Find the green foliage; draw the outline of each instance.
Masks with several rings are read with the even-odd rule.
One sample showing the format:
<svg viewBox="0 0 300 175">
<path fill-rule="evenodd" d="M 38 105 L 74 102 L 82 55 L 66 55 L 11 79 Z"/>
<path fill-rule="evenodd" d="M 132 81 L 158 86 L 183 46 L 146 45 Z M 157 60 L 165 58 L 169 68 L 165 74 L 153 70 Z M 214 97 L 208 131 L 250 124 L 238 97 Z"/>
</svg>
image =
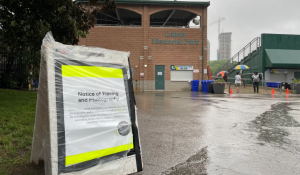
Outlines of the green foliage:
<svg viewBox="0 0 300 175">
<path fill-rule="evenodd" d="M 56 41 L 66 44 L 74 45 L 78 43 L 80 37 L 85 37 L 91 27 L 94 27 L 97 21 L 95 16 L 98 11 L 103 11 L 115 8 L 114 0 L 100 0 L 103 2 L 101 6 L 85 6 L 76 1 L 70 0 L 26 0 L 22 1 L 18 0 L 0 0 L 0 50 L 7 54 L 7 68 L 4 77 L 6 78 L 1 78 L 1 81 L 6 81 L 1 83 L 1 87 L 9 87 L 11 79 L 9 75 L 15 74 L 13 75 L 14 81 L 18 81 L 16 79 L 26 80 L 28 77 L 29 71 L 31 64 L 35 68 L 39 68 L 40 50 L 43 38 L 48 31 L 51 31 Z M 18 58 L 22 63 L 22 68 L 14 68 L 14 62 L 15 64 Z M 16 78 L 17 75 L 21 77 Z M 16 73 L 16 69 L 19 71 Z"/>
<path fill-rule="evenodd" d="M 214 72 L 228 60 L 216 60 L 214 61 L 208 61 L 208 63 L 207 63 L 210 67 L 212 74 Z M 224 71 L 226 71 L 225 69 Z M 213 76 L 215 76 L 214 74 Z"/>
<path fill-rule="evenodd" d="M 0 89 L 0 143 L 0 174 L 36 174 L 29 163 L 31 148 L 34 124 L 37 93 L 36 92 L 20 91 L 12 90 Z"/>
<path fill-rule="evenodd" d="M 292 83 L 296 84 L 300 84 L 300 80 L 296 78 L 292 80 Z"/>
<path fill-rule="evenodd" d="M 208 63 L 207 63 L 210 67 L 212 73 L 214 73 L 217 69 L 218 71 L 218 68 L 225 64 L 227 61 L 228 60 L 215 60 L 213 61 L 208 61 Z M 230 61 L 224 70 L 220 70 L 223 71 L 228 71 L 227 68 L 228 65 L 228 69 L 229 69 L 238 63 L 236 62 L 238 61 L 232 61 L 231 63 Z M 212 75 L 215 76 L 217 75 Z"/>
<path fill-rule="evenodd" d="M 222 83 L 220 84 L 225 83 L 225 80 L 222 78 L 221 78 L 216 80 L 215 79 L 214 83 Z"/>
</svg>

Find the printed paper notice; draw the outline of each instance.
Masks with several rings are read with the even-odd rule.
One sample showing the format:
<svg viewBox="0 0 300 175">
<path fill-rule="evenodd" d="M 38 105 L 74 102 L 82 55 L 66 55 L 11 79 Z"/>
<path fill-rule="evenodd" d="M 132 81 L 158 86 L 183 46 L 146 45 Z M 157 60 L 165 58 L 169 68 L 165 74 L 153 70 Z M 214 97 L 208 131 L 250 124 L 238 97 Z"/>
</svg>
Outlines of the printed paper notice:
<svg viewBox="0 0 300 175">
<path fill-rule="evenodd" d="M 71 70 L 62 74 L 63 89 L 64 113 L 65 139 L 66 157 L 115 147 L 128 144 L 131 142 L 132 136 L 130 126 L 130 119 L 128 105 L 123 76 L 122 69 L 106 68 L 99 67 L 100 71 L 97 71 L 97 67 L 93 67 L 95 70 L 88 68 L 90 66 L 75 66 L 78 67 L 88 67 L 86 68 L 73 68 L 76 69 L 85 69 L 85 74 L 79 74 L 75 71 Z M 119 130 L 121 125 L 124 130 Z"/>
</svg>

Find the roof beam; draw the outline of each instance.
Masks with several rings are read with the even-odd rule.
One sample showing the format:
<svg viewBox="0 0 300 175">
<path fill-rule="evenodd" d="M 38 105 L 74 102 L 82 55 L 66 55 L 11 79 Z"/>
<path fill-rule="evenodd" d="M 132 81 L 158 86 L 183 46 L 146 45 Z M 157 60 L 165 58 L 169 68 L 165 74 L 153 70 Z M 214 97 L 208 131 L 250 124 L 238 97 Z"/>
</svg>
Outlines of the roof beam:
<svg viewBox="0 0 300 175">
<path fill-rule="evenodd" d="M 176 10 L 173 10 L 171 13 L 162 26 L 166 26 L 165 25 L 174 13 Z"/>
<path fill-rule="evenodd" d="M 155 1 L 143 0 L 113 0 L 117 3 L 116 4 L 120 3 L 121 4 L 142 4 L 159 5 L 163 5 L 161 4 L 168 5 L 203 5 L 207 7 L 210 5 L 210 1 L 202 2 L 192 1 L 186 2 L 188 1 L 171 1 L 159 0 Z M 83 2 L 90 2 L 87 0 L 78 0 L 76 1 Z"/>
<path fill-rule="evenodd" d="M 106 16 L 114 19 L 118 20 L 120 20 L 114 17 L 101 12 L 97 12 L 99 13 Z"/>
<path fill-rule="evenodd" d="M 96 20 L 103 21 L 107 21 L 114 22 L 118 23 L 120 21 L 116 21 L 104 19 L 98 19 Z"/>
<path fill-rule="evenodd" d="M 118 11 L 118 8 L 116 8 L 116 12 L 118 19 L 121 23 L 121 25 L 124 25 L 123 19 L 122 21 Z"/>
</svg>

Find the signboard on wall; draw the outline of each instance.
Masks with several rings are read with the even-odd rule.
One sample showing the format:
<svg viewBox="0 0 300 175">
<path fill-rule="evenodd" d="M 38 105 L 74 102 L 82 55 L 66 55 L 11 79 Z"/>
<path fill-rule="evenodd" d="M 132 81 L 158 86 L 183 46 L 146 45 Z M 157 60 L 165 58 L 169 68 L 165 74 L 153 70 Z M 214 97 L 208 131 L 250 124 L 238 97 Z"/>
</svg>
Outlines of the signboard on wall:
<svg viewBox="0 0 300 175">
<path fill-rule="evenodd" d="M 185 32 L 181 33 L 165 31 L 165 38 L 163 39 L 156 38 L 152 38 L 152 44 L 169 45 L 199 45 L 199 41 L 197 39 L 185 38 L 186 37 L 186 33 Z"/>
<path fill-rule="evenodd" d="M 199 69 L 194 69 L 193 72 L 195 73 L 199 73 Z"/>
<path fill-rule="evenodd" d="M 270 69 L 270 73 L 272 74 L 283 73 L 287 73 L 287 70 L 285 69 Z"/>
<path fill-rule="evenodd" d="M 193 66 L 191 65 L 171 65 L 171 71 L 180 71 L 193 70 Z"/>
</svg>

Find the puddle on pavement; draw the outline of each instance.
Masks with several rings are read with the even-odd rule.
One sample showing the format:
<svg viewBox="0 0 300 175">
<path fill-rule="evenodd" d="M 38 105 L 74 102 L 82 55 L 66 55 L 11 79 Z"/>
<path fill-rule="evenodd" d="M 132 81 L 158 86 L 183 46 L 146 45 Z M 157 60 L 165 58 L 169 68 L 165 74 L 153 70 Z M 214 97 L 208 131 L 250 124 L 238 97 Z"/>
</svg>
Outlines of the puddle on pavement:
<svg viewBox="0 0 300 175">
<path fill-rule="evenodd" d="M 257 117 L 256 118 L 256 119 L 251 122 L 251 124 L 255 129 L 258 133 L 258 137 L 257 135 L 258 140 L 269 143 L 279 144 L 279 145 L 292 143 L 291 142 L 287 137 L 290 133 L 283 128 L 286 127 L 300 127 L 300 123 L 295 120 L 288 112 L 295 109 L 293 109 L 288 106 L 292 103 L 278 103 L 271 106 L 271 110 L 265 112 Z M 293 105 L 300 105 L 300 103 L 293 103 Z"/>
<path fill-rule="evenodd" d="M 203 148 L 195 154 L 193 155 L 186 161 L 177 165 L 176 166 L 169 169 L 162 173 L 162 175 L 180 175 L 189 174 L 206 175 L 207 173 L 206 169 L 206 165 L 208 162 L 207 147 Z"/>
<path fill-rule="evenodd" d="M 163 93 L 155 93 L 155 97 L 165 97 L 165 94 Z"/>
</svg>

